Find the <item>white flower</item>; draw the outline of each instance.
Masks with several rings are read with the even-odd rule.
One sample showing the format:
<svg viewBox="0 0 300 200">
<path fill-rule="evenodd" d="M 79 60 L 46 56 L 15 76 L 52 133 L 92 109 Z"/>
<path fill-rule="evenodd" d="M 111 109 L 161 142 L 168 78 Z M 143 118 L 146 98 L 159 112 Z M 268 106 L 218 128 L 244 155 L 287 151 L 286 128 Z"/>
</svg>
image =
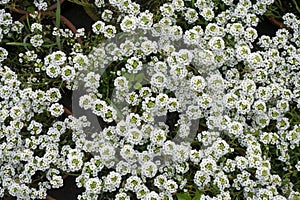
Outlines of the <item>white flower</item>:
<svg viewBox="0 0 300 200">
<path fill-rule="evenodd" d="M 122 175 L 126 175 L 126 174 L 130 173 L 131 169 L 131 165 L 128 163 L 121 160 L 122 161 L 119 161 L 116 165 L 116 171 Z"/>
<path fill-rule="evenodd" d="M 8 54 L 8 52 L 5 48 L 1 47 L 0 48 L 0 62 L 1 62 L 7 58 Z"/>
<path fill-rule="evenodd" d="M 28 132 L 29 130 L 32 135 L 40 134 L 42 130 L 42 126 L 43 126 L 41 123 L 37 122 L 34 120 L 32 120 L 27 128 Z"/>
<path fill-rule="evenodd" d="M 178 186 L 178 184 L 173 180 L 167 180 L 164 185 L 164 187 L 168 192 L 173 193 L 177 192 Z"/>
<path fill-rule="evenodd" d="M 212 37 L 209 41 L 209 43 L 208 43 L 211 50 L 219 50 L 219 51 L 224 49 L 225 48 L 225 44 L 224 40 L 220 37 Z"/>
<path fill-rule="evenodd" d="M 252 28 L 253 27 L 248 27 L 247 29 L 246 27 L 245 34 L 246 39 L 250 41 L 250 42 L 254 42 L 257 38 L 258 37 L 258 33 L 257 33 L 256 29 Z"/>
<path fill-rule="evenodd" d="M 162 146 L 167 138 L 166 137 L 166 132 L 164 130 L 160 129 L 156 129 L 151 132 L 150 139 L 152 143 L 157 145 Z"/>
<path fill-rule="evenodd" d="M 84 55 L 81 53 L 76 53 L 76 54 L 73 58 L 73 60 L 74 68 L 78 70 L 82 70 L 86 68 L 88 65 L 89 67 L 89 60 L 88 56 Z"/>
<path fill-rule="evenodd" d="M 175 66 L 171 66 L 170 74 L 171 74 L 173 80 L 176 80 L 178 84 L 179 83 L 181 82 L 178 82 L 178 78 L 180 80 L 184 80 L 184 78 L 186 78 L 188 74 L 188 71 L 186 67 L 181 65 L 173 65 Z"/>
<path fill-rule="evenodd" d="M 70 81 L 75 77 L 76 72 L 74 68 L 68 65 L 64 66 L 61 70 L 61 75 L 63 80 Z"/>
<path fill-rule="evenodd" d="M 282 99 L 282 100 L 277 101 L 276 108 L 277 108 L 279 112 L 284 113 L 288 111 L 289 111 L 289 102 L 286 100 Z"/>
<path fill-rule="evenodd" d="M 261 100 L 258 100 L 254 102 L 253 107 L 256 112 L 257 110 L 257 113 L 265 113 L 267 109 L 266 103 L 265 102 Z"/>
<path fill-rule="evenodd" d="M 151 78 L 151 82 L 150 80 L 151 85 L 156 86 L 154 87 L 160 88 L 164 86 L 166 82 L 166 78 L 164 74 L 162 73 L 155 73 Z"/>
<path fill-rule="evenodd" d="M 166 176 L 160 174 L 160 176 L 159 174 L 156 178 L 155 176 L 154 182 L 154 186 L 159 187 L 157 188 L 162 189 L 167 181 L 167 180 Z"/>
<path fill-rule="evenodd" d="M 141 50 L 142 50 L 144 55 L 150 55 L 152 53 L 156 53 L 157 51 L 157 47 L 158 49 L 157 43 L 154 41 L 147 40 L 141 43 Z"/>
<path fill-rule="evenodd" d="M 92 101 L 92 109 L 93 113 L 97 115 L 98 116 L 99 116 L 103 115 L 106 109 L 107 105 L 108 104 L 104 101 L 99 99 L 96 99 L 96 101 L 95 99 L 93 103 Z M 82 102 L 84 101 L 82 100 L 81 100 Z"/>
<path fill-rule="evenodd" d="M 170 111 L 168 112 L 173 112 L 177 111 L 180 107 L 180 104 L 176 98 L 169 98 L 168 100 L 167 109 Z"/>
<path fill-rule="evenodd" d="M 229 6 L 232 5 L 234 0 L 222 0 L 225 4 Z"/>
<path fill-rule="evenodd" d="M 130 196 L 124 192 L 120 193 L 118 193 L 115 197 L 116 200 L 130 200 Z"/>
<path fill-rule="evenodd" d="M 97 7 L 100 8 L 101 8 L 104 3 L 105 3 L 104 0 L 95 0 L 95 2 L 94 2 Z"/>
<path fill-rule="evenodd" d="M 172 4 L 166 3 L 161 6 L 160 7 L 161 14 L 165 17 L 169 17 L 173 15 L 174 13 L 174 8 Z"/>
<path fill-rule="evenodd" d="M 188 8 L 186 12 L 185 13 L 185 19 L 186 19 L 188 23 L 193 23 L 197 21 L 198 19 L 198 14 L 196 10 L 194 9 Z"/>
<path fill-rule="evenodd" d="M 139 15 L 138 20 L 137 18 L 138 22 L 139 23 L 137 23 L 139 27 L 143 29 L 147 29 L 151 28 L 151 27 L 153 24 L 153 14 L 148 11 L 144 11 L 146 12 L 141 12 Z"/>
<path fill-rule="evenodd" d="M 65 53 L 61 51 L 55 51 L 57 52 L 52 52 L 54 53 L 50 54 L 50 60 L 52 64 L 57 65 L 63 65 L 67 59 L 67 57 Z M 45 60 L 45 64 L 47 63 Z"/>
<path fill-rule="evenodd" d="M 123 56 L 129 56 L 127 57 L 131 56 L 134 52 L 135 48 L 135 44 L 131 41 L 130 40 L 126 40 L 125 42 L 120 45 L 121 53 L 122 51 Z"/>
<path fill-rule="evenodd" d="M 218 188 L 222 191 L 224 191 L 225 188 L 229 188 L 230 187 L 229 180 L 227 176 L 227 175 L 224 174 L 224 172 L 219 172 L 221 173 L 216 174 L 216 176 L 214 180 L 214 184 L 216 184 Z"/>
<path fill-rule="evenodd" d="M 135 2 L 132 2 L 128 4 L 128 11 L 127 9 L 128 14 L 130 14 L 136 16 L 140 13 L 140 6 L 139 4 Z M 126 0 L 125 1 L 126 3 Z"/>
<path fill-rule="evenodd" d="M 185 31 L 183 38 L 185 43 L 188 44 L 198 44 L 200 36 L 198 32 L 195 30 L 192 29 L 190 30 Z"/>
<path fill-rule="evenodd" d="M 288 118 L 284 117 L 277 119 L 277 122 L 276 127 L 280 130 L 286 130 L 290 127 L 290 123 Z"/>
<path fill-rule="evenodd" d="M 64 109 L 63 105 L 62 105 L 58 103 L 56 103 L 52 104 L 49 108 L 49 110 L 52 116 L 57 117 L 58 117 L 64 113 Z"/>
<path fill-rule="evenodd" d="M 109 173 L 104 179 L 104 190 L 111 192 L 117 190 L 119 187 L 122 179 L 120 174 L 112 171 L 112 172 Z"/>
<path fill-rule="evenodd" d="M 300 172 L 300 162 L 299 160 L 295 166 L 298 172 L 299 170 Z"/>
<path fill-rule="evenodd" d="M 140 100 L 139 95 L 134 92 L 130 92 L 132 93 L 128 93 L 125 98 L 126 102 L 131 105 L 135 106 L 139 104 L 140 102 Z"/>
<path fill-rule="evenodd" d="M 32 26 L 30 28 L 31 32 L 33 32 L 37 31 L 38 32 L 42 32 L 43 26 L 42 24 L 38 23 L 34 23 L 30 25 Z"/>
<path fill-rule="evenodd" d="M 251 103 L 249 101 L 245 100 L 240 100 L 236 102 L 236 107 L 238 112 L 242 114 L 244 114 L 248 113 L 251 109 Z"/>
<path fill-rule="evenodd" d="M 229 33 L 232 35 L 237 37 L 238 36 L 242 35 L 244 32 L 244 26 L 240 23 L 234 23 L 229 25 L 228 23 L 229 29 Z"/>
<path fill-rule="evenodd" d="M 104 28 L 103 32 L 105 37 L 110 38 L 108 39 L 115 37 L 116 31 L 116 30 L 115 26 L 110 25 L 106 25 Z"/>
<path fill-rule="evenodd" d="M 197 171 L 194 177 L 194 182 L 198 187 L 199 189 L 203 189 L 205 185 L 206 186 L 211 180 L 211 178 L 209 174 L 204 171 Z"/>
<path fill-rule="evenodd" d="M 134 57 L 132 57 L 128 59 L 126 64 L 125 65 L 125 66 L 129 73 L 134 73 L 134 74 L 141 70 L 142 68 L 142 62 L 138 59 L 140 58 Z"/>
<path fill-rule="evenodd" d="M 262 128 L 263 128 L 269 125 L 270 119 L 268 115 L 264 113 L 261 113 L 257 115 L 255 119 L 255 121 L 257 124 L 258 125 Z"/>
<path fill-rule="evenodd" d="M 206 86 L 206 82 L 204 78 L 201 76 L 193 76 L 191 79 L 190 84 L 191 82 L 191 87 L 194 91 L 198 92 L 202 92 Z"/>
<path fill-rule="evenodd" d="M 39 10 L 46 11 L 48 7 L 47 1 L 46 3 L 44 0 L 34 0 L 34 4 L 38 9 Z"/>
<path fill-rule="evenodd" d="M 133 145 L 135 144 L 139 144 L 141 141 L 143 137 L 143 136 L 142 132 L 138 129 L 137 128 L 133 128 L 128 130 L 126 135 L 127 137 L 126 136 L 127 141 L 133 144 Z"/>
<path fill-rule="evenodd" d="M 58 77 L 61 73 L 61 69 L 60 66 L 52 64 L 51 64 L 47 66 L 46 69 L 46 73 L 50 78 L 54 78 Z"/>
<path fill-rule="evenodd" d="M 214 17 L 215 16 L 214 12 L 212 8 L 205 7 L 205 9 L 204 7 L 201 13 L 200 13 L 205 20 L 207 21 L 211 21 Z"/>
<path fill-rule="evenodd" d="M 106 106 L 104 109 L 104 111 L 101 116 L 102 117 L 104 121 L 109 123 L 112 122 L 117 119 L 117 111 L 111 106 Z"/>
<path fill-rule="evenodd" d="M 222 28 L 221 26 L 217 26 L 219 25 L 215 23 L 210 23 L 206 26 L 205 31 L 205 35 L 217 36 L 221 36 L 221 32 Z"/>
<path fill-rule="evenodd" d="M 79 100 L 79 105 L 80 107 L 85 109 L 86 110 L 92 108 L 93 104 L 92 102 L 93 100 L 91 96 L 89 95 L 84 95 L 80 97 Z"/>
<path fill-rule="evenodd" d="M 44 44 L 43 36 L 39 34 L 32 36 L 30 40 L 30 44 L 31 43 L 33 47 L 38 47 L 42 46 L 43 42 Z"/>
<path fill-rule="evenodd" d="M 55 88 L 50 88 L 50 89 L 46 91 L 46 97 L 48 101 L 52 102 L 56 102 L 60 100 L 61 98 L 62 97 L 60 92 L 59 89 Z"/>
<path fill-rule="evenodd" d="M 10 110 L 10 117 L 14 119 L 22 119 L 24 117 L 25 113 L 23 109 L 21 107 L 17 106 L 13 106 Z"/>
<path fill-rule="evenodd" d="M 141 178 L 140 178 L 137 176 L 131 176 L 126 180 L 125 189 L 130 190 L 134 192 L 136 192 L 142 184 L 142 182 Z"/>
<path fill-rule="evenodd" d="M 152 191 L 149 193 L 147 193 L 146 197 L 143 199 L 148 200 L 160 200 L 161 198 L 156 192 Z"/>
<path fill-rule="evenodd" d="M 95 89 L 99 87 L 100 85 L 100 75 L 98 73 L 92 72 L 90 72 L 87 74 L 86 75 L 83 80 L 84 80 L 85 84 L 84 86 L 88 88 Z"/>
<path fill-rule="evenodd" d="M 108 22 L 112 19 L 113 15 L 113 12 L 111 10 L 105 9 L 102 13 L 101 15 L 102 19 L 106 22 Z"/>
<path fill-rule="evenodd" d="M 216 169 L 217 169 L 217 165 L 215 160 L 210 157 L 206 158 L 205 158 L 201 161 L 200 166 L 200 167 L 203 172 L 208 174 L 209 175 L 213 175 Z"/>
<path fill-rule="evenodd" d="M 150 161 L 143 163 L 141 169 L 142 167 L 142 175 L 148 178 L 153 178 L 156 174 L 158 170 L 157 165 L 154 163 Z"/>
<path fill-rule="evenodd" d="M 97 34 L 103 33 L 104 32 L 105 24 L 105 23 L 101 21 L 99 21 L 95 22 L 92 26 L 92 31 Z"/>
<path fill-rule="evenodd" d="M 9 0 L 1 0 L 0 3 L 1 4 L 3 5 L 9 3 L 11 1 Z"/>
<path fill-rule="evenodd" d="M 122 30 L 122 31 L 127 32 L 128 32 L 132 31 L 136 29 L 137 22 L 137 18 L 135 16 L 131 15 L 129 16 L 125 16 L 122 21 L 120 25 L 120 26 Z"/>
<path fill-rule="evenodd" d="M 254 10 L 256 14 L 261 15 L 262 15 L 266 12 L 267 8 L 266 4 L 263 3 L 259 1 L 257 2 L 253 5 L 253 10 Z"/>
<path fill-rule="evenodd" d="M 241 170 L 244 169 L 246 169 L 247 168 L 249 163 L 248 164 L 248 160 L 244 157 L 240 156 L 237 156 L 235 159 L 236 163 L 236 167 Z"/>
<path fill-rule="evenodd" d="M 172 5 L 176 11 L 177 9 L 178 11 L 183 9 L 184 7 L 184 1 L 182 0 L 174 0 L 172 1 Z"/>
<path fill-rule="evenodd" d="M 93 178 L 89 178 L 84 185 L 86 190 L 88 191 L 86 192 L 97 193 L 95 194 L 100 193 L 102 186 L 101 187 L 102 181 L 97 177 Z"/>
<path fill-rule="evenodd" d="M 51 184 L 53 188 L 59 188 L 63 186 L 63 181 L 62 177 L 57 175 L 53 175 L 50 181 L 50 185 Z"/>
<path fill-rule="evenodd" d="M 145 197 L 149 192 L 150 194 L 150 190 L 143 184 L 142 184 L 137 187 L 137 191 L 134 193 L 136 193 L 137 199 L 145 199 Z"/>
</svg>

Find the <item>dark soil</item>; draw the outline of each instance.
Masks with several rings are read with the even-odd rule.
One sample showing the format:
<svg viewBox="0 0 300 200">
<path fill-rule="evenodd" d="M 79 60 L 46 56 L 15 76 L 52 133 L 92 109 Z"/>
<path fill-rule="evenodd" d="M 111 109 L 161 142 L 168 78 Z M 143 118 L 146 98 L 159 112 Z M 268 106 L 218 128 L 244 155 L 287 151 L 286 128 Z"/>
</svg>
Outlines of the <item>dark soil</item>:
<svg viewBox="0 0 300 200">
<path fill-rule="evenodd" d="M 56 189 L 52 189 L 48 191 L 48 195 L 49 195 L 55 199 L 58 200 L 76 200 L 78 195 L 82 193 L 83 191 L 83 189 L 77 187 L 75 181 L 75 177 L 69 176 L 64 180 L 64 185 L 62 188 Z"/>
<path fill-rule="evenodd" d="M 61 9 L 62 7 L 61 13 L 63 16 L 70 20 L 77 29 L 82 28 L 84 28 L 86 32 L 92 31 L 91 30 L 91 28 L 94 21 L 88 16 L 82 6 L 81 6 L 67 1 L 63 3 Z"/>
</svg>

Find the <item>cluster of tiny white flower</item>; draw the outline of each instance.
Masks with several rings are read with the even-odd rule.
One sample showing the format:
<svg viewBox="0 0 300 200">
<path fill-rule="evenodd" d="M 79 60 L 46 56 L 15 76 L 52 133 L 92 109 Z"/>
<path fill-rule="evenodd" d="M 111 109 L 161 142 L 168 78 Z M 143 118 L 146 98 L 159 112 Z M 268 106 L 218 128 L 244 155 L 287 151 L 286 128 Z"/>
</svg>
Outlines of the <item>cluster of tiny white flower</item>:
<svg viewBox="0 0 300 200">
<path fill-rule="evenodd" d="M 6 66 L 11 52 L 0 46 L 0 198 L 7 194 L 20 199 L 45 199 L 48 189 L 63 187 L 63 173 L 79 173 L 75 184 L 86 189 L 77 199 L 98 199 L 103 193 L 115 199 L 174 199 L 175 194 L 191 186 L 202 193 L 200 199 L 230 199 L 238 193 L 238 198 L 249 199 L 300 199 L 299 186 L 281 174 L 296 177 L 300 170 L 300 163 L 292 153 L 300 148 L 300 132 L 298 112 L 300 108 L 300 73 L 298 69 L 300 62 L 300 20 L 294 14 L 287 14 L 283 17 L 286 28 L 279 29 L 274 36 L 258 36 L 256 29 L 259 17 L 274 0 L 251 1 L 247 0 L 198 0 L 194 1 L 172 0 L 159 6 L 158 15 L 147 10 L 142 12 L 139 4 L 129 0 L 115 1 L 94 0 L 97 9 L 104 9 L 99 20 L 92 25 L 92 33 L 95 38 L 105 38 L 109 41 L 97 47 L 90 48 L 88 56 L 76 39 L 86 36 L 84 29 L 74 32 L 56 28 L 51 29 L 53 36 L 65 38 L 72 46 L 71 51 L 55 50 L 39 56 L 44 45 L 44 31 L 49 29 L 33 14 L 29 16 L 35 22 L 27 27 L 30 34 L 29 46 L 36 49 L 20 51 L 16 60 L 22 66 L 27 66 L 31 74 L 16 73 L 13 66 Z M 74 93 L 85 91 L 78 95 L 79 107 L 97 116 L 94 121 L 87 116 L 64 116 L 65 108 L 61 102 L 62 96 L 60 88 L 51 85 L 60 82 Z M 16 20 L 2 8 L 0 14 L 0 42 L 22 32 L 24 25 Z M 104 86 L 105 71 L 112 62 L 119 71 L 107 72 L 114 75 L 114 91 L 110 97 L 99 92 Z M 38 11 L 48 10 L 48 1 L 36 0 L 32 3 Z M 107 125 L 102 130 L 89 126 L 99 120 Z M 34 178 L 44 172 L 36 187 Z M 1 0 L 0 5 L 10 4 L 10 0 Z M 188 24 L 180 27 L 179 18 Z M 46 86 L 50 84 L 45 91 L 35 85 Z M 169 124 L 170 116 L 178 119 Z M 115 8 L 109 10 L 106 3 Z M 122 14 L 115 16 L 116 10 Z M 120 24 L 112 25 L 115 20 Z M 124 35 L 117 39 L 119 33 Z M 204 26 L 198 24 L 205 21 Z M 105 92 L 110 94 L 110 88 Z"/>
</svg>

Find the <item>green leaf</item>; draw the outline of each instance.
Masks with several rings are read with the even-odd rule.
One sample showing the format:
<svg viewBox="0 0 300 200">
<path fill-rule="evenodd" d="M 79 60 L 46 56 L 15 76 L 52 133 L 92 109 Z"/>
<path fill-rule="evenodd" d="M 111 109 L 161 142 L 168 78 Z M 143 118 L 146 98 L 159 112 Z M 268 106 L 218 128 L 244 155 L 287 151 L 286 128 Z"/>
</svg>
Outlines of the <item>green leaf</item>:
<svg viewBox="0 0 300 200">
<path fill-rule="evenodd" d="M 135 76 L 135 80 L 138 82 L 142 82 L 145 76 L 144 73 L 140 73 Z"/>
<path fill-rule="evenodd" d="M 61 8 L 60 2 L 61 1 L 57 0 L 56 16 L 56 27 L 59 31 L 61 20 L 60 22 Z M 60 50 L 62 49 L 61 44 L 60 37 L 58 34 L 56 37 L 56 42 L 59 50 Z"/>
<path fill-rule="evenodd" d="M 132 86 L 132 82 L 128 82 L 128 87 L 131 88 Z"/>
<path fill-rule="evenodd" d="M 199 191 L 201 190 L 197 190 L 195 194 L 195 195 L 192 200 L 199 200 L 202 195 L 203 194 Z"/>
<path fill-rule="evenodd" d="M 134 74 L 130 74 L 129 77 L 129 81 L 134 81 L 135 77 L 134 78 Z"/>
<path fill-rule="evenodd" d="M 188 194 L 190 193 L 177 193 L 176 196 L 178 200 L 192 200 L 190 195 Z"/>
<path fill-rule="evenodd" d="M 67 0 L 70 2 L 80 5 L 84 7 L 89 7 L 96 8 L 96 7 L 93 3 L 89 3 L 89 1 L 87 0 Z"/>
<path fill-rule="evenodd" d="M 100 19 L 97 14 L 97 9 L 93 7 L 86 6 L 84 7 L 83 7 L 88 16 L 95 21 L 98 21 Z"/>
<path fill-rule="evenodd" d="M 134 74 L 127 74 L 129 73 L 122 75 L 127 78 L 126 79 L 130 82 L 133 82 L 134 80 Z"/>
<path fill-rule="evenodd" d="M 24 2 L 23 0 L 23 6 L 26 7 L 30 6 L 31 4 L 31 3 L 25 0 Z"/>
<path fill-rule="evenodd" d="M 294 170 L 292 175 L 293 177 L 297 177 L 297 170 Z"/>
<path fill-rule="evenodd" d="M 30 12 L 34 12 L 35 11 L 35 7 L 33 6 L 29 6 L 31 7 L 27 7 L 27 11 Z"/>
<path fill-rule="evenodd" d="M 142 88 L 143 87 L 142 84 L 138 83 L 137 82 L 134 86 L 134 89 L 138 90 Z"/>
<path fill-rule="evenodd" d="M 117 111 L 117 115 L 118 119 L 122 119 L 123 117 L 121 110 L 119 110 L 117 106 L 109 99 L 107 99 L 107 101 L 109 104 L 110 105 Z"/>
<path fill-rule="evenodd" d="M 6 43 L 6 45 L 17 46 L 31 46 L 33 45 L 29 43 L 15 42 L 10 42 Z"/>
</svg>

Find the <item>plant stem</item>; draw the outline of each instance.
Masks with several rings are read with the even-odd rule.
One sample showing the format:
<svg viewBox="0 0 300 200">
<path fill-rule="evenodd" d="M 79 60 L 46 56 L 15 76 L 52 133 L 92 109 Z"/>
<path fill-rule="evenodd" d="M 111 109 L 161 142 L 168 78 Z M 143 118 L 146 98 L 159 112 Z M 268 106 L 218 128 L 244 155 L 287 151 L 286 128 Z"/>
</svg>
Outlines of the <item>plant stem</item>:
<svg viewBox="0 0 300 200">
<path fill-rule="evenodd" d="M 55 10 L 57 7 L 59 3 L 60 5 L 66 0 L 60 0 L 59 2 L 52 5 L 46 10 L 48 11 Z"/>
<path fill-rule="evenodd" d="M 60 2 L 61 1 L 57 0 L 56 15 L 56 27 L 59 31 L 60 25 L 60 18 L 61 14 L 60 16 L 61 10 Z M 62 49 L 61 44 L 60 36 L 59 33 L 56 37 L 56 42 L 59 50 L 60 50 Z"/>
<path fill-rule="evenodd" d="M 292 0 L 298 12 L 300 13 L 300 9 L 298 5 L 296 0 Z"/>
<path fill-rule="evenodd" d="M 56 200 L 56 199 L 48 195 L 46 196 L 46 200 Z"/>
<path fill-rule="evenodd" d="M 269 21 L 272 21 L 270 22 L 277 26 L 281 28 L 285 27 L 285 25 L 283 23 L 272 17 L 267 17 Z"/>
</svg>

